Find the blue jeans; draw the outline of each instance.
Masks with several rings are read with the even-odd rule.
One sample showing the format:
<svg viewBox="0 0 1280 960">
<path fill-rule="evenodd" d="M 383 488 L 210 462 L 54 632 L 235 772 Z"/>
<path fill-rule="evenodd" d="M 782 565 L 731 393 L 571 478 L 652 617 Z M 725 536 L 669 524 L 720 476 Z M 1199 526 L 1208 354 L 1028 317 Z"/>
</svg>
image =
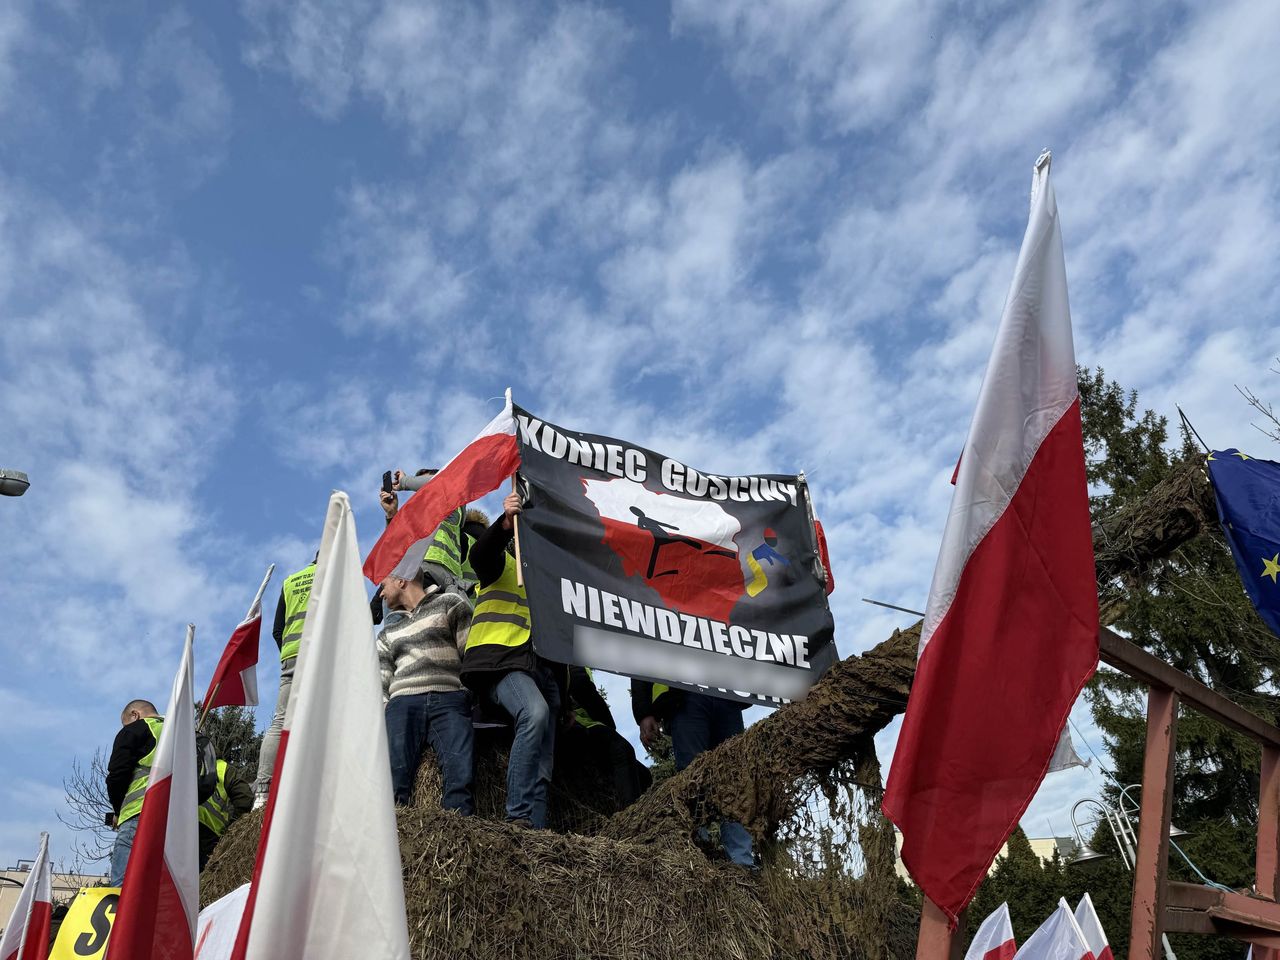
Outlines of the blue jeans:
<svg viewBox="0 0 1280 960">
<path fill-rule="evenodd" d="M 701 753 L 711 749 L 743 731 L 744 727 L 741 709 L 732 701 L 697 693 L 685 692 L 683 701 L 666 724 L 671 737 L 676 770 L 683 770 Z M 727 854 L 734 863 L 745 866 L 755 865 L 751 837 L 738 822 L 725 820 L 720 823 L 720 838 Z"/>
<path fill-rule="evenodd" d="M 485 691 L 488 701 L 501 707 L 511 716 L 515 724 L 514 735 L 508 763 L 506 815 L 508 820 L 528 819 L 535 828 L 542 829 L 546 826 L 547 794 L 553 771 L 556 718 L 560 705 L 559 690 L 549 670 L 539 666 L 534 672 L 510 671 Z"/>
<path fill-rule="evenodd" d="M 473 815 L 473 733 L 469 694 L 466 690 L 396 696 L 390 699 L 385 708 L 394 799 L 397 805 L 409 805 L 424 745 L 428 740 L 436 755 L 442 775 L 442 806 L 465 815 Z"/>
<path fill-rule="evenodd" d="M 134 816 L 118 828 L 112 849 L 110 863 L 109 886 L 114 887 L 122 886 L 127 864 L 139 822 L 141 816 Z"/>
</svg>

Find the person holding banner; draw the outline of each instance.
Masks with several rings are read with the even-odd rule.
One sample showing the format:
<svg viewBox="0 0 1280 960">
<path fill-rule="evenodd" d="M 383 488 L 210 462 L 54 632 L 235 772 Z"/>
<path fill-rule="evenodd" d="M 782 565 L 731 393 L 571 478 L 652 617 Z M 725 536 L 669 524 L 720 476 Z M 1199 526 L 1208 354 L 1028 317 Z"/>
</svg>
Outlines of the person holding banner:
<svg viewBox="0 0 1280 960">
<path fill-rule="evenodd" d="M 111 824 L 117 831 L 110 859 L 109 886 L 121 887 L 137 828 L 150 771 L 164 720 L 150 701 L 140 699 L 129 702 L 120 715 L 121 729 L 114 740 L 105 778 L 107 794 L 113 811 Z"/>
<path fill-rule="evenodd" d="M 515 723 L 514 738 L 508 761 L 506 820 L 516 825 L 541 829 L 546 825 L 547 792 L 552 777 L 557 719 L 564 699 L 555 672 L 534 653 L 527 595 L 513 555 L 514 519 L 521 511 L 520 497 L 514 493 L 505 498 L 503 513 L 471 546 L 470 560 L 480 584 L 462 664 L 462 679 L 484 703 L 504 710 Z"/>
</svg>

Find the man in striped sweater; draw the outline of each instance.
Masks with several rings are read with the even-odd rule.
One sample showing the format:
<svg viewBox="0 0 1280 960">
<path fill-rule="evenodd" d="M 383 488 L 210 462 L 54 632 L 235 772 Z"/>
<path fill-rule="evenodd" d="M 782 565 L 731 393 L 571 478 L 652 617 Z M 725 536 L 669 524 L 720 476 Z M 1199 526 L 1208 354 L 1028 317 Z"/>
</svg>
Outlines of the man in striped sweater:
<svg viewBox="0 0 1280 960">
<path fill-rule="evenodd" d="M 437 582 L 430 574 L 420 571 L 415 579 L 405 580 L 392 575 L 382 582 L 382 595 L 390 609 L 402 612 L 379 632 L 377 643 L 384 697 L 394 797 L 397 805 L 409 804 L 423 748 L 429 742 L 436 755 L 443 779 L 443 806 L 465 815 L 473 814 L 473 736 L 470 694 L 460 681 L 461 655 L 465 647 L 472 616 L 472 607 L 464 595 Z"/>
</svg>

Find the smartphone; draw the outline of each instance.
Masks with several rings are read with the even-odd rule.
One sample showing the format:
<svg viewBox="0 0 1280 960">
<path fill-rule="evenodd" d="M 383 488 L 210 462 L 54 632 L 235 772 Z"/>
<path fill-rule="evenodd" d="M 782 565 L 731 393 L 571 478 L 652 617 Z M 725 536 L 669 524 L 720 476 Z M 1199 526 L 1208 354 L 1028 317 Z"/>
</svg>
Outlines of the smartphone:
<svg viewBox="0 0 1280 960">
<path fill-rule="evenodd" d="M 393 492 L 392 479 L 392 471 L 385 471 L 382 476 L 382 490 L 389 493 Z"/>
</svg>

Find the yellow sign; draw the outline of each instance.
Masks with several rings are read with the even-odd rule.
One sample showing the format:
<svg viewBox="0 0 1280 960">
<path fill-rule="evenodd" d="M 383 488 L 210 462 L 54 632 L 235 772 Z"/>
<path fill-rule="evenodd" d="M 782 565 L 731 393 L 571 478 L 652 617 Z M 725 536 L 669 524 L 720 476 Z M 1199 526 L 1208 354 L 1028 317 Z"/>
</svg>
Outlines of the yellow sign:
<svg viewBox="0 0 1280 960">
<path fill-rule="evenodd" d="M 49 960 L 100 960 L 104 957 L 115 916 L 116 905 L 120 894 L 120 888 L 114 887 L 81 888 L 72 903 L 59 929 Z"/>
</svg>

